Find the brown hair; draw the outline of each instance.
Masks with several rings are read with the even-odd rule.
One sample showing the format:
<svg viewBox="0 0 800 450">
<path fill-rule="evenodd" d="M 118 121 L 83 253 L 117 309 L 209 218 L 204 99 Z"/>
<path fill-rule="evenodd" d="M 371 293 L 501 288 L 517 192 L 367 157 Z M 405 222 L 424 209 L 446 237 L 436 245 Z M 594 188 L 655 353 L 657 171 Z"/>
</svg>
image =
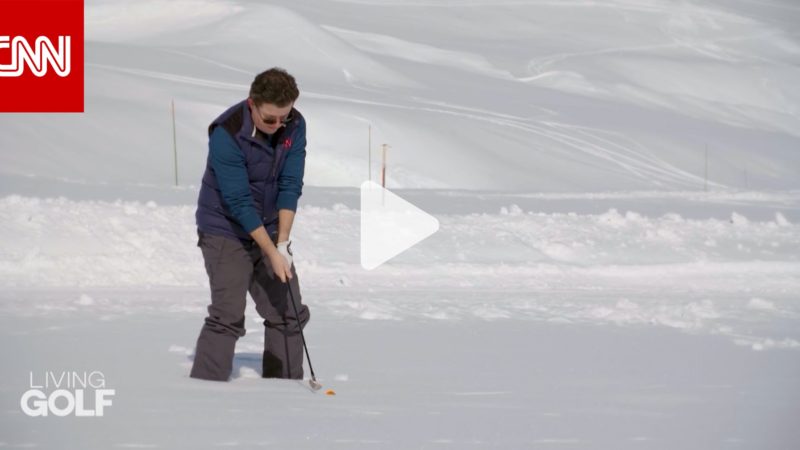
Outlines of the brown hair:
<svg viewBox="0 0 800 450">
<path fill-rule="evenodd" d="M 274 67 L 263 72 L 257 75 L 251 85 L 249 96 L 257 106 L 266 103 L 274 104 L 279 107 L 284 107 L 295 101 L 299 96 L 299 92 L 294 77 L 287 72 L 283 68 Z"/>
</svg>

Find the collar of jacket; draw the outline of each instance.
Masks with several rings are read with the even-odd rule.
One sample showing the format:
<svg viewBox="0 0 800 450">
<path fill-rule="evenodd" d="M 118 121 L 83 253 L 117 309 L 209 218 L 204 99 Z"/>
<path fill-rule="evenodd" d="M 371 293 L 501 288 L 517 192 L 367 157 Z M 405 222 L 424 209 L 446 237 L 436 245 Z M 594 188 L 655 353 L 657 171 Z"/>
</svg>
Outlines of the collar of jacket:
<svg viewBox="0 0 800 450">
<path fill-rule="evenodd" d="M 246 100 L 242 102 L 242 125 L 238 133 L 239 135 L 252 142 L 263 147 L 271 147 L 275 136 L 281 136 L 288 127 L 288 124 L 283 124 L 275 133 L 271 134 L 261 133 L 267 138 L 263 141 L 257 137 L 258 131 L 259 131 L 253 122 L 251 112 Z M 296 110 L 293 107 L 289 114 L 292 116 Z"/>
<path fill-rule="evenodd" d="M 254 123 L 250 137 L 254 139 L 258 140 L 258 135 L 260 130 L 258 130 Z M 260 133 L 265 137 L 265 141 L 269 142 L 271 139 L 273 135 L 262 132 Z"/>
</svg>

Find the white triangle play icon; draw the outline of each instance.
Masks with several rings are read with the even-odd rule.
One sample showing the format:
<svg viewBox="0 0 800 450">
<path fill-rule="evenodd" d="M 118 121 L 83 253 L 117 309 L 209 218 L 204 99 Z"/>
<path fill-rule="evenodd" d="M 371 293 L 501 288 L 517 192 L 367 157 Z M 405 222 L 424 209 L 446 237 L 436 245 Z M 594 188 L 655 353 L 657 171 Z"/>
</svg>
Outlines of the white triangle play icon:
<svg viewBox="0 0 800 450">
<path fill-rule="evenodd" d="M 368 270 L 376 268 L 382 264 L 438 231 L 439 225 L 438 220 L 390 191 L 373 182 L 365 181 L 361 186 L 361 266 Z"/>
</svg>

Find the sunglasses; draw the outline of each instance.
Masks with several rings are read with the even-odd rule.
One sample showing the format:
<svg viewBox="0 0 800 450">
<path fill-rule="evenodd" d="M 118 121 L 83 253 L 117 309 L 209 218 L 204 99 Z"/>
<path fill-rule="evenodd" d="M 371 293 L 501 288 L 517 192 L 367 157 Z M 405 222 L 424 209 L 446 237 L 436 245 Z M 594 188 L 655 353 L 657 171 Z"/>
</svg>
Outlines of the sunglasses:
<svg viewBox="0 0 800 450">
<path fill-rule="evenodd" d="M 257 114 L 260 120 L 264 123 L 268 125 L 274 125 L 280 123 L 284 125 L 290 122 L 292 118 L 291 112 L 284 116 L 261 116 L 259 111 Z"/>
</svg>

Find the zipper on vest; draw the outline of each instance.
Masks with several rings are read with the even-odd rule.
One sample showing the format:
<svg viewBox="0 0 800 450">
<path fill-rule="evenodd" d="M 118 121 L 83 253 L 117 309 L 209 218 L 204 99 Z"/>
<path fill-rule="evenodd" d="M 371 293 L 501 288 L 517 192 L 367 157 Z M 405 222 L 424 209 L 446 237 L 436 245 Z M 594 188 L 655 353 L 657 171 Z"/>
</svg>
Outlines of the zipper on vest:
<svg viewBox="0 0 800 450">
<path fill-rule="evenodd" d="M 282 146 L 279 146 L 274 148 L 273 158 L 272 173 L 272 178 L 274 182 L 274 179 L 275 181 L 278 164 L 281 156 L 281 150 Z"/>
<path fill-rule="evenodd" d="M 284 150 L 284 146 L 279 143 L 282 136 L 286 134 L 287 128 L 286 126 L 280 128 L 272 137 L 270 141 L 271 146 L 273 149 L 273 155 L 274 157 L 272 171 L 272 176 L 273 182 L 277 175 L 277 168 L 279 164 L 280 160 L 282 156 L 282 150 Z"/>
</svg>

